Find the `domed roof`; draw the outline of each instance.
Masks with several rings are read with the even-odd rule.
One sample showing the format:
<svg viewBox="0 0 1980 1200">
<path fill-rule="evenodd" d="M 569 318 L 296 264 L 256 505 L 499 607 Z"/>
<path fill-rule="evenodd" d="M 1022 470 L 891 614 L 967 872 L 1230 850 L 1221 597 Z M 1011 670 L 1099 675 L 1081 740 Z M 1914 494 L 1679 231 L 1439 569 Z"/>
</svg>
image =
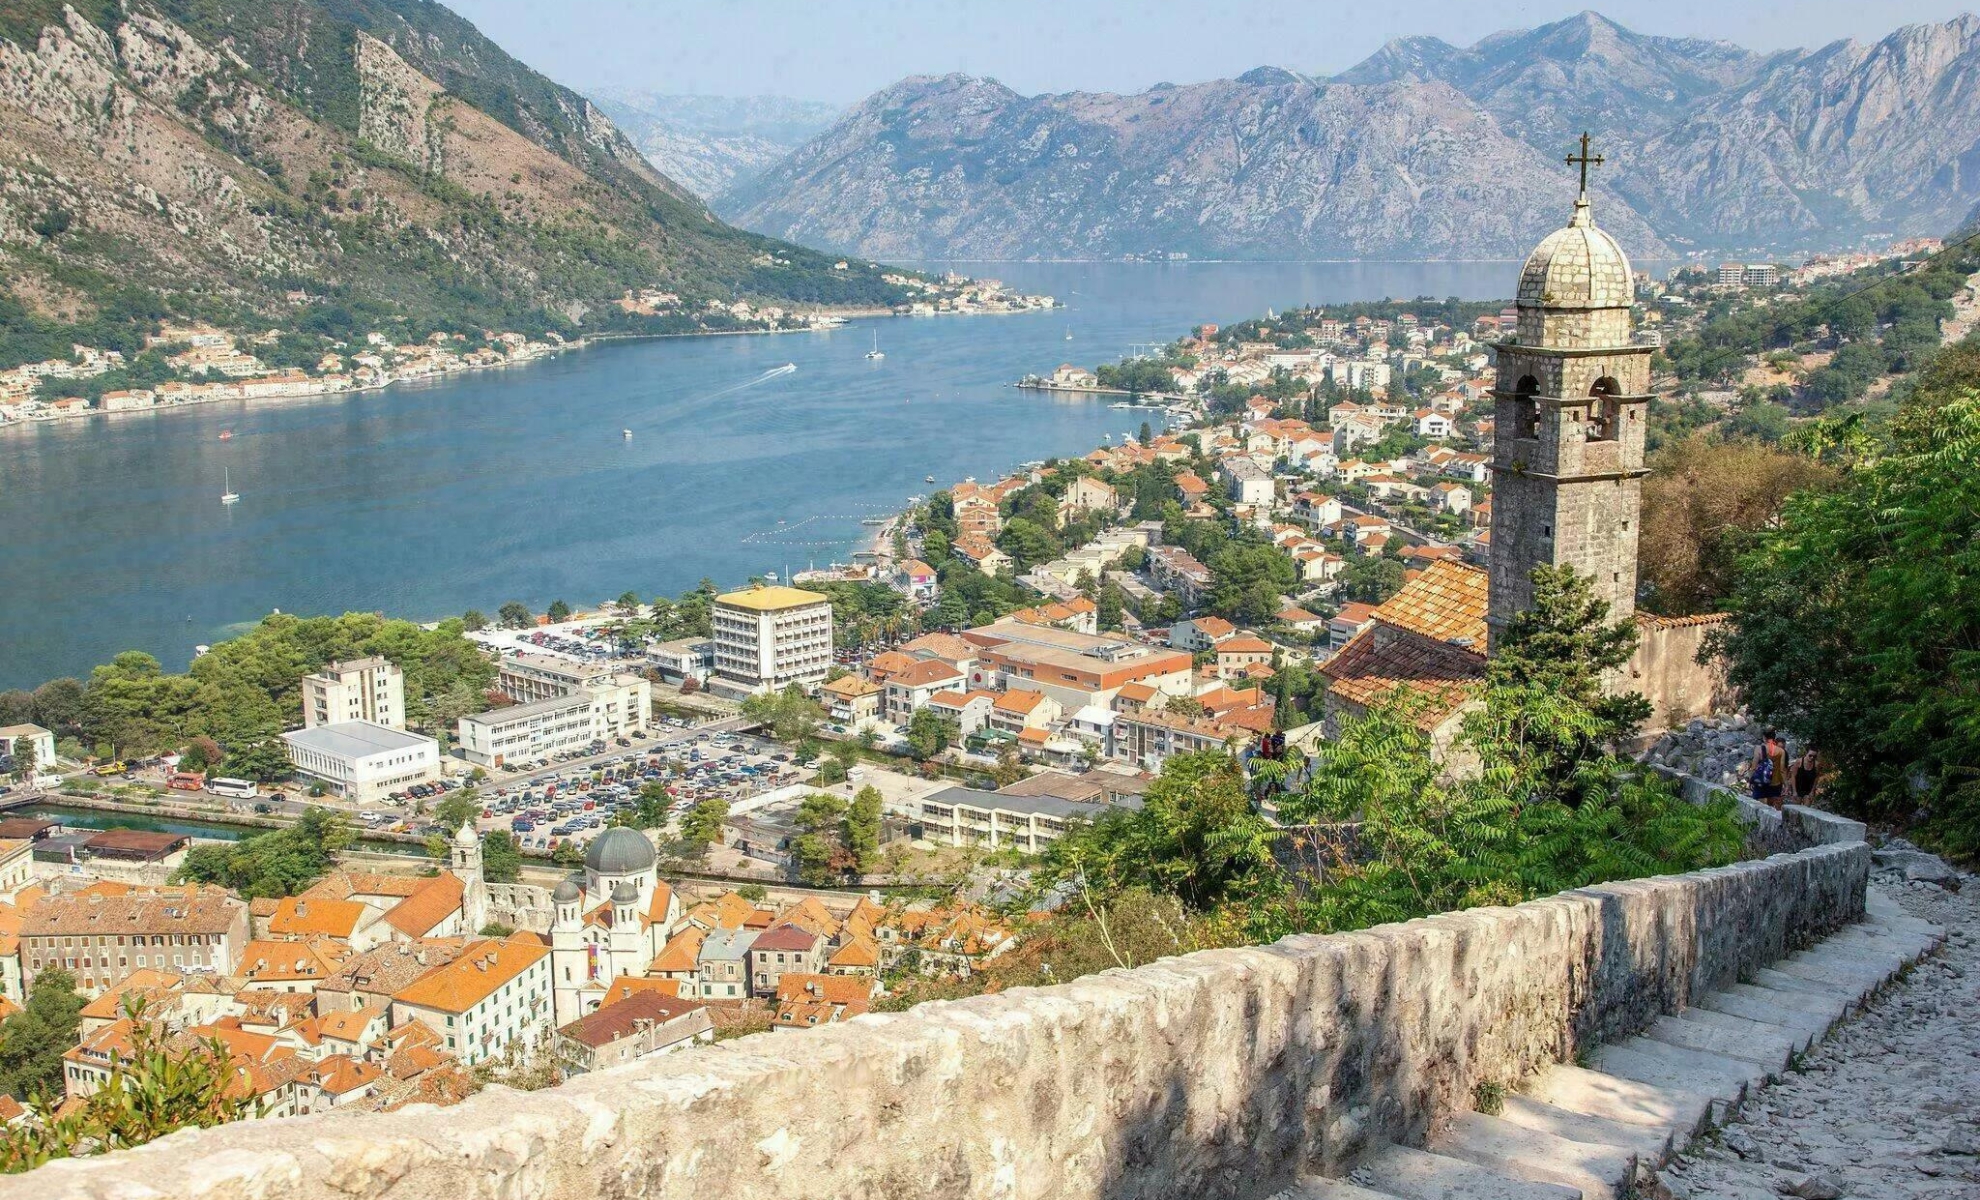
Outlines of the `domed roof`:
<svg viewBox="0 0 1980 1200">
<path fill-rule="evenodd" d="M 582 892 L 579 886 L 573 879 L 565 878 L 555 888 L 552 895 L 553 901 L 560 904 L 576 902 L 581 899 Z"/>
<path fill-rule="evenodd" d="M 470 846 L 478 843 L 480 839 L 475 829 L 474 822 L 470 819 L 464 823 L 453 839 L 457 845 Z"/>
<path fill-rule="evenodd" d="M 621 880 L 613 890 L 611 900 L 616 903 L 628 903 L 635 902 L 638 898 L 638 888 L 629 880 Z"/>
<path fill-rule="evenodd" d="M 1592 309 L 1629 307 L 1633 302 L 1632 272 L 1628 258 L 1616 240 L 1594 224 L 1589 200 L 1584 193 L 1577 201 L 1569 225 L 1548 235 L 1530 255 L 1522 269 L 1517 296 L 1517 306 L 1553 309 Z"/>
<path fill-rule="evenodd" d="M 652 842 L 643 834 L 630 828 L 616 827 L 606 830 L 591 842 L 587 850 L 585 862 L 589 871 L 606 875 L 630 874 L 652 868 L 656 865 L 657 857 Z"/>
</svg>

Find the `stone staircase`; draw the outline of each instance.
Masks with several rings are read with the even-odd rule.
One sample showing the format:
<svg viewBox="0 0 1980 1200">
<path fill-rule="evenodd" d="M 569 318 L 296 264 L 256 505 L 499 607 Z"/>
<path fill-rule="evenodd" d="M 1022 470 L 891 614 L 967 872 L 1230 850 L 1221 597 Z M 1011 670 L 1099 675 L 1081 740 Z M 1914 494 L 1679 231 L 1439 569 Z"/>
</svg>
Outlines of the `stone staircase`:
<svg viewBox="0 0 1980 1200">
<path fill-rule="evenodd" d="M 1874 887 L 1868 893 L 1865 919 L 1754 974 L 1753 980 L 1710 994 L 1689 1010 L 1660 1018 L 1639 1036 L 1594 1050 L 1585 1066 L 1561 1065 L 1547 1070 L 1495 1105 L 1496 1112 L 1464 1112 L 1438 1129 L 1422 1149 L 1387 1144 L 1365 1156 L 1346 1179 L 1306 1177 L 1273 1198 L 1284 1200 L 1623 1200 L 1698 1133 L 1714 1126 L 1755 1087 L 1790 1067 L 1797 1057 L 1905 967 L 1943 942 L 1944 930 L 1906 914 Z"/>
</svg>

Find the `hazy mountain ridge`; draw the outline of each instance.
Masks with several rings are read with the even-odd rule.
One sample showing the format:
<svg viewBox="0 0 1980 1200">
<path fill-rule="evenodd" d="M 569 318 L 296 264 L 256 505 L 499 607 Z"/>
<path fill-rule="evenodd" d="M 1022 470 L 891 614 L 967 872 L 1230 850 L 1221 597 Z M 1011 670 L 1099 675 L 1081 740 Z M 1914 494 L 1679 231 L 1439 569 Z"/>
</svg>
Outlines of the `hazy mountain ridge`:
<svg viewBox="0 0 1980 1200">
<path fill-rule="evenodd" d="M 1218 257 L 1488 257 L 1515 254 L 1561 218 L 1572 198 L 1573 182 L 1447 84 L 1318 84 L 1284 72 L 1256 85 L 1234 80 L 1158 88 L 1133 96 L 1081 93 L 1026 98 L 993 81 L 957 75 L 913 78 L 882 91 L 760 178 L 718 199 L 718 209 L 744 224 L 815 245 L 852 248 L 872 257 L 1102 257 L 1155 249 Z M 1647 247 L 1660 248 L 1655 235 L 1618 200 L 1606 218 Z"/>
<path fill-rule="evenodd" d="M 1493 257 L 1521 253 L 1529 230 L 1559 219 L 1550 197 L 1567 174 L 1561 159 L 1580 130 L 1592 130 L 1607 161 L 1595 178 L 1612 192 L 1601 213 L 1646 258 L 1675 247 L 1767 250 L 1834 246 L 1867 237 L 1941 233 L 1980 199 L 1980 18 L 1901 28 L 1879 42 L 1762 55 L 1724 42 L 1640 35 L 1592 12 L 1459 48 L 1432 37 L 1399 38 L 1331 81 L 1266 66 L 1231 79 L 1122 96 L 1084 93 L 1024 97 L 987 78 L 915 76 L 875 94 L 789 158 L 714 200 L 717 210 L 746 226 L 842 252 L 871 255 L 1101 257 L 1156 249 L 1235 257 L 1318 256 Z"/>
<path fill-rule="evenodd" d="M 649 162 L 705 200 L 755 176 L 831 125 L 841 110 L 835 105 L 777 97 L 717 97 L 671 95 L 621 88 L 593 88 L 597 103 L 620 127 Z"/>
</svg>

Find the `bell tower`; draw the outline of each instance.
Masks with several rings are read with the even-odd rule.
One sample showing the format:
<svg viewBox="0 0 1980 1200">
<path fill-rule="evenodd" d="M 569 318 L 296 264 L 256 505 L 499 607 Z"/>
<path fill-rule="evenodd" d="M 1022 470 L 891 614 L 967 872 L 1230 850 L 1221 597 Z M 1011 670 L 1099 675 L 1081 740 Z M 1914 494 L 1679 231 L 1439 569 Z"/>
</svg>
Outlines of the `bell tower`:
<svg viewBox="0 0 1980 1200">
<path fill-rule="evenodd" d="M 1581 189 L 1568 224 L 1545 238 L 1524 264 L 1518 287 L 1516 332 L 1497 346 L 1488 631 L 1495 645 L 1509 619 L 1532 604 L 1532 571 L 1542 564 L 1564 565 L 1591 579 L 1596 594 L 1610 603 L 1610 620 L 1630 617 L 1635 607 L 1641 487 L 1652 347 L 1632 344 L 1633 283 L 1629 259 L 1613 238 L 1594 223 L 1587 187 L 1588 168 L 1604 160 L 1589 154 L 1586 133 L 1579 153 L 1566 160 L 1581 167 Z"/>
</svg>

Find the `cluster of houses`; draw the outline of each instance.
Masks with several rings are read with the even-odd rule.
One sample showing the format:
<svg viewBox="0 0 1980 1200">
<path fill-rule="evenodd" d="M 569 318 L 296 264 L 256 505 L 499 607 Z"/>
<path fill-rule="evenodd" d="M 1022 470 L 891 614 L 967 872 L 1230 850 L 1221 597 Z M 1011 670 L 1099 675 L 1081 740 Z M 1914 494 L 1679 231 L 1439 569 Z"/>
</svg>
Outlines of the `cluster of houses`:
<svg viewBox="0 0 1980 1200">
<path fill-rule="evenodd" d="M 120 353 L 76 346 L 73 361 L 53 360 L 0 372 L 0 423 L 159 409 L 214 401 L 284 398 L 377 389 L 390 383 L 535 360 L 565 348 L 560 338 L 537 342 L 517 333 L 489 334 L 486 345 L 463 350 L 456 335 L 436 333 L 423 342 L 401 345 L 374 331 L 362 347 L 341 347 L 323 355 L 310 369 L 271 367 L 254 354 L 255 346 L 272 344 L 279 335 L 272 331 L 243 340 L 234 334 L 204 326 L 168 326 L 147 339 L 147 349 L 171 350 L 165 361 L 179 377 L 144 388 L 108 390 L 95 398 L 58 394 L 64 390 L 56 381 L 91 378 L 126 365 Z"/>
<path fill-rule="evenodd" d="M 477 1070 L 549 1063 L 566 1076 L 711 1039 L 723 1028 L 796 1030 L 867 1012 L 887 970 L 963 974 L 1014 945 L 1014 932 L 1000 917 L 968 903 L 883 906 L 869 897 L 831 908 L 813 896 L 785 906 L 728 892 L 694 904 L 657 876 L 653 844 L 644 833 L 617 828 L 591 843 L 583 871 L 552 890 L 483 882 L 479 842 L 469 828 L 454 840 L 450 869 L 424 876 L 337 869 L 293 897 L 246 900 L 213 885 L 144 886 L 94 877 L 71 864 L 34 870 L 31 839 L 0 840 L 0 1017 L 17 1011 L 42 974 L 64 970 L 85 1001 L 77 1043 L 63 1055 L 64 1106 L 79 1105 L 148 1041 L 173 1049 L 218 1046 L 232 1072 L 232 1085 L 260 1117 L 455 1101 L 476 1089 Z"/>
</svg>

